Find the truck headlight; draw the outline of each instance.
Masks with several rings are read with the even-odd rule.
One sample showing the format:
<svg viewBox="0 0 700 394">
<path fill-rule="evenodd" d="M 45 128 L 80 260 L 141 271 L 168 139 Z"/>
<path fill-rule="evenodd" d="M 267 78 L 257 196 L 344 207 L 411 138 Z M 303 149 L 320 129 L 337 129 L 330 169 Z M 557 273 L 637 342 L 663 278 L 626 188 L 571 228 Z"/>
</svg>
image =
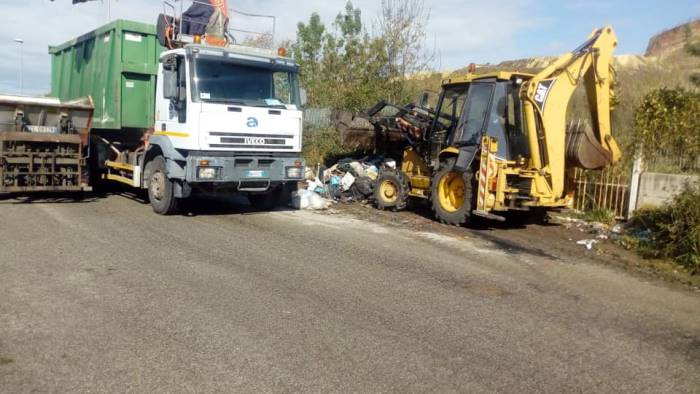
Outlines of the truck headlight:
<svg viewBox="0 0 700 394">
<path fill-rule="evenodd" d="M 197 177 L 198 179 L 209 180 L 214 180 L 218 178 L 219 176 L 220 167 L 197 167 Z"/>
<path fill-rule="evenodd" d="M 303 167 L 287 167 L 286 170 L 286 177 L 290 179 L 301 179 L 303 176 Z"/>
</svg>

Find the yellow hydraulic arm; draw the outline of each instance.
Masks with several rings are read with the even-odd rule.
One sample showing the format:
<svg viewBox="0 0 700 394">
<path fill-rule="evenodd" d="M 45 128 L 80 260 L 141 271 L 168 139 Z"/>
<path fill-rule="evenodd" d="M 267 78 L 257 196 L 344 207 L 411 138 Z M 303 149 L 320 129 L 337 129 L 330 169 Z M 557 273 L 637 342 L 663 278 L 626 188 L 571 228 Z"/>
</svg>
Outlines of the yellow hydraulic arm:
<svg viewBox="0 0 700 394">
<path fill-rule="evenodd" d="M 552 196 L 562 196 L 567 162 L 573 156 L 577 166 L 587 168 L 599 168 L 616 163 L 622 157 L 619 148 L 611 134 L 611 102 L 614 73 L 613 64 L 613 52 L 617 44 L 617 39 L 611 26 L 593 31 L 586 42 L 572 52 L 565 54 L 535 76 L 525 84 L 521 93 L 525 120 L 528 132 L 531 157 L 530 165 L 550 180 L 549 185 Z M 580 83 L 584 83 L 591 111 L 593 134 L 580 132 L 580 135 L 571 136 L 568 142 L 566 135 L 566 117 L 568 105 L 575 90 Z"/>
</svg>

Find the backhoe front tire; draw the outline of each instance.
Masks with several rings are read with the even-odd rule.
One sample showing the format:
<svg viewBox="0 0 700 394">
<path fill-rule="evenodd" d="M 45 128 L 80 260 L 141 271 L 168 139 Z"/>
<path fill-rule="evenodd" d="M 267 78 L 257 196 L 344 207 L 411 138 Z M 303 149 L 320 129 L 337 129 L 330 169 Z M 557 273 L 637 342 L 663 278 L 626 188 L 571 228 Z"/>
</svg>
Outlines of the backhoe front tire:
<svg viewBox="0 0 700 394">
<path fill-rule="evenodd" d="M 148 183 L 148 195 L 150 203 L 154 212 L 161 215 L 169 215 L 177 213 L 178 209 L 178 200 L 174 194 L 174 183 L 168 178 L 167 173 L 165 160 L 162 156 L 158 156 L 148 163 L 146 167 L 146 174 L 149 174 Z"/>
<path fill-rule="evenodd" d="M 432 209 L 437 220 L 445 224 L 457 226 L 461 226 L 469 222 L 474 203 L 474 193 L 473 174 L 471 171 L 459 172 L 453 170 L 455 159 L 449 159 L 441 164 L 440 168 L 433 178 L 431 189 L 431 197 Z"/>
<path fill-rule="evenodd" d="M 392 169 L 385 169 L 380 172 L 375 182 L 374 191 L 373 195 L 377 208 L 381 210 L 392 209 L 398 211 L 405 209 L 408 204 L 409 182 L 406 176 L 401 171 Z"/>
</svg>

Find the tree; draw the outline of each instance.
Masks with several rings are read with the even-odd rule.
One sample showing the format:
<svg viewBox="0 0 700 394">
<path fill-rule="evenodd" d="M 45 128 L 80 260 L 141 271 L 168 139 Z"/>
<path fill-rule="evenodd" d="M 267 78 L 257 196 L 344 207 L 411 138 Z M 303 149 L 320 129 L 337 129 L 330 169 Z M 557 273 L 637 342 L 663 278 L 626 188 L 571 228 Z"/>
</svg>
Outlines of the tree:
<svg viewBox="0 0 700 394">
<path fill-rule="evenodd" d="M 310 105 L 357 112 L 366 110 L 381 99 L 398 99 L 404 96 L 407 77 L 423 67 L 421 39 L 428 14 L 423 10 L 421 0 L 410 0 L 411 5 L 420 5 L 419 10 L 409 11 L 399 11 L 403 2 L 384 0 L 382 16 L 377 23 L 374 36 L 370 34 L 363 23 L 361 10 L 348 1 L 344 10 L 337 15 L 331 29 L 327 29 L 316 13 L 312 14 L 308 22 L 298 24 L 296 41 L 292 48 L 295 59 L 300 64 L 302 81 L 307 90 Z M 423 22 L 411 24 L 419 19 Z"/>
<path fill-rule="evenodd" d="M 693 35 L 691 30 L 690 25 L 685 25 L 685 49 L 691 56 L 700 57 L 700 44 L 697 40 L 693 41 Z M 690 79 L 693 84 L 700 87 L 700 74 L 696 73 L 691 75 Z"/>
<path fill-rule="evenodd" d="M 390 99 L 394 101 L 401 101 L 414 98 L 415 93 L 407 89 L 406 81 L 430 70 L 430 64 L 435 60 L 435 53 L 428 49 L 425 42 L 425 30 L 430 17 L 430 11 L 426 8 L 423 0 L 381 0 L 381 16 L 377 23 L 377 34 L 383 41 L 388 61 L 387 68 L 387 74 L 393 81 Z"/>
<path fill-rule="evenodd" d="M 274 44 L 273 41 L 273 36 L 270 32 L 262 34 L 256 34 L 247 36 L 240 44 L 244 46 L 266 49 L 273 49 Z"/>
<path fill-rule="evenodd" d="M 683 165 L 691 165 L 700 154 L 700 93 L 695 92 L 680 88 L 673 89 L 661 88 L 649 92 L 635 111 L 634 118 L 636 141 L 642 144 L 645 158 L 652 160 L 655 156 L 662 154 L 678 159 L 680 171 L 688 171 Z"/>
</svg>

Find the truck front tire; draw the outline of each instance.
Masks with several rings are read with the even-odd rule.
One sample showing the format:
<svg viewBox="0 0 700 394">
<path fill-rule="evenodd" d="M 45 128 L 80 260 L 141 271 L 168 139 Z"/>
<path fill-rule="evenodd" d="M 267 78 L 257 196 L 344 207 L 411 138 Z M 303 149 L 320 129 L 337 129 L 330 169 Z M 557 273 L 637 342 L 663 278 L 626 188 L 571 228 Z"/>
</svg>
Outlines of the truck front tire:
<svg viewBox="0 0 700 394">
<path fill-rule="evenodd" d="M 165 160 L 162 156 L 158 156 L 148 163 L 146 167 L 146 174 L 148 174 L 148 195 L 150 203 L 155 213 L 162 215 L 168 215 L 176 213 L 178 209 L 178 200 L 174 194 L 174 183 L 168 178 L 167 173 Z"/>
</svg>

